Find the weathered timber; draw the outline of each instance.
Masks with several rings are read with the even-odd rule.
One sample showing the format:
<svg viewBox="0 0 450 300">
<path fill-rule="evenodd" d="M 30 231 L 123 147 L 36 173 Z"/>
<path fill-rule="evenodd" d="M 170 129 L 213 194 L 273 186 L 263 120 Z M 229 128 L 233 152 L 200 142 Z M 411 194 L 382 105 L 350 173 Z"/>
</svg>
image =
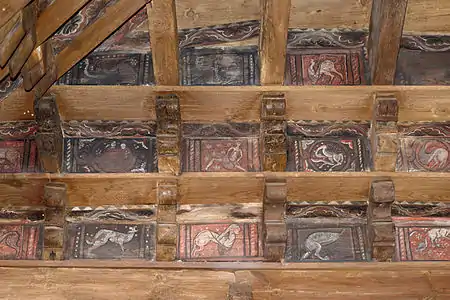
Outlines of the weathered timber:
<svg viewBox="0 0 450 300">
<path fill-rule="evenodd" d="M 398 55 L 405 17 L 408 0 L 400 0 L 396 1 L 384 0 L 373 0 L 369 34 L 368 48 L 369 54 L 369 62 L 371 69 L 371 74 L 372 84 L 377 85 L 392 85 L 394 81 Z"/>
<path fill-rule="evenodd" d="M 23 24 L 24 13 L 21 10 L 17 15 L 10 19 L 4 26 L 0 28 L 0 67 L 5 67 L 9 59 L 21 41 L 25 34 L 25 30 Z"/>
<path fill-rule="evenodd" d="M 262 94 L 261 103 L 261 135 L 260 139 L 262 144 L 263 161 L 262 163 L 264 171 L 283 172 L 286 168 L 287 159 L 286 146 L 286 124 L 285 120 L 286 102 L 284 94 L 270 93 Z"/>
<path fill-rule="evenodd" d="M 44 260 L 63 260 L 64 229 L 65 217 L 65 207 L 67 200 L 67 186 L 63 183 L 47 183 L 44 188 L 44 202 L 46 206 L 44 227 L 44 247 L 43 256 Z"/>
<path fill-rule="evenodd" d="M 147 12 L 149 19 L 149 30 L 154 71 L 156 83 L 159 85 L 179 85 L 179 69 L 178 64 L 179 58 L 177 25 L 175 5 L 175 0 L 170 0 L 168 1 L 153 1 L 147 4 Z"/>
<path fill-rule="evenodd" d="M 371 140 L 373 163 L 373 167 L 375 171 L 384 171 L 391 172 L 395 171 L 398 147 L 399 142 L 398 137 L 398 130 L 397 126 L 398 116 L 398 102 L 395 95 L 389 95 L 375 94 L 374 99 L 373 119 L 372 120 L 370 136 Z"/>
<path fill-rule="evenodd" d="M 264 240 L 264 258 L 268 261 L 280 261 L 284 260 L 284 255 L 286 247 L 286 239 L 287 235 L 284 215 L 285 209 L 285 205 L 287 198 L 287 185 L 285 179 L 267 178 L 265 182 L 264 211 L 264 228 L 263 232 Z"/>
<path fill-rule="evenodd" d="M 56 66 L 54 60 L 53 49 L 50 41 L 49 41 L 39 46 L 33 51 L 23 67 L 22 72 L 24 89 L 27 91 L 33 90 L 32 89 L 47 72 L 53 74 L 53 78 L 57 77 L 56 76 Z"/>
<path fill-rule="evenodd" d="M 372 259 L 379 261 L 392 261 L 394 257 L 395 247 L 394 227 L 391 215 L 391 208 L 392 204 L 395 200 L 395 191 L 394 182 L 389 180 L 375 180 L 371 183 L 368 210 L 368 225 L 370 250 L 372 250 Z"/>
<path fill-rule="evenodd" d="M 158 206 L 157 227 L 157 234 L 156 257 L 156 261 L 174 261 L 176 258 L 177 230 L 176 216 L 178 199 L 179 195 L 177 181 L 159 181 L 157 187 Z"/>
<path fill-rule="evenodd" d="M 280 1 L 272 0 L 263 0 L 261 3 L 261 20 L 260 43 L 260 55 L 261 65 L 260 78 L 262 85 L 281 85 L 284 81 L 287 41 L 288 28 L 291 5 L 291 0 L 284 0 Z"/>
<path fill-rule="evenodd" d="M 134 0 L 132 1 L 117 1 L 105 7 L 105 11 L 91 24 L 72 40 L 70 44 L 65 48 L 56 56 L 55 60 L 57 76 L 51 72 L 46 74 L 33 89 L 38 97 L 42 97 L 45 93 L 56 80 L 63 75 L 73 66 L 96 47 L 106 38 L 138 11 L 146 4 L 146 0 Z"/>
<path fill-rule="evenodd" d="M 160 173 L 180 174 L 181 170 L 181 161 L 180 157 L 181 153 L 180 148 L 181 129 L 180 106 L 178 96 L 171 94 L 173 95 L 163 95 L 157 96 L 156 103 L 157 127 L 157 141 L 158 163 L 158 169 Z"/>
<path fill-rule="evenodd" d="M 54 173 L 60 173 L 62 169 L 63 139 L 60 118 L 54 95 L 50 95 L 40 99 L 36 99 L 35 104 L 35 116 L 38 127 L 38 131 L 36 138 L 40 161 L 44 171 Z"/>
<path fill-rule="evenodd" d="M 0 28 L 24 8 L 31 0 L 21 0 L 13 1 L 7 0 L 4 0 L 0 1 Z"/>
</svg>

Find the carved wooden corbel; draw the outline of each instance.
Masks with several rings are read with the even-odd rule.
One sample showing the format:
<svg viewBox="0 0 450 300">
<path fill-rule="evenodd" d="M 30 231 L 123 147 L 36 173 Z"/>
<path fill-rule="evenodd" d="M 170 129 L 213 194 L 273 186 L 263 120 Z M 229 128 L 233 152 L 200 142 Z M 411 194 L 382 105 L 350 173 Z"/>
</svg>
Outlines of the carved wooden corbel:
<svg viewBox="0 0 450 300">
<path fill-rule="evenodd" d="M 261 136 L 263 156 L 263 167 L 264 171 L 283 172 L 286 168 L 287 159 L 286 144 L 286 125 L 285 118 L 286 102 L 284 94 L 280 93 L 267 93 L 262 96 L 261 115 Z"/>
<path fill-rule="evenodd" d="M 395 171 L 396 160 L 397 156 L 398 139 L 399 137 L 397 125 L 398 117 L 398 102 L 395 95 L 389 94 L 385 95 L 375 94 L 373 116 L 370 136 L 371 140 L 374 171 L 383 171 L 390 172 Z"/>
<path fill-rule="evenodd" d="M 67 199 L 67 186 L 63 183 L 48 183 L 44 188 L 44 200 L 46 207 L 45 213 L 44 244 L 44 254 L 43 256 L 45 260 L 62 260 L 63 258 L 64 227 L 65 207 Z"/>
<path fill-rule="evenodd" d="M 385 180 L 381 181 L 375 181 L 371 184 L 369 201 L 368 212 L 369 244 L 371 245 L 372 253 L 372 259 L 379 261 L 390 261 L 394 258 L 395 244 L 394 227 L 391 214 L 392 204 L 395 199 L 395 188 L 393 182 L 390 180 Z"/>
<path fill-rule="evenodd" d="M 180 130 L 180 118 L 181 120 L 180 111 L 179 100 L 176 95 L 170 94 L 172 95 L 161 95 L 157 96 L 156 101 L 157 129 L 157 141 L 158 163 L 158 168 L 160 173 L 169 173 L 177 175 L 181 173 L 180 150 L 180 139 L 181 135 Z"/>
<path fill-rule="evenodd" d="M 266 179 L 265 186 L 264 209 L 264 260 L 278 262 L 283 260 L 286 246 L 287 231 L 285 221 L 285 205 L 287 197 L 287 185 L 285 179 Z"/>
<path fill-rule="evenodd" d="M 38 131 L 36 135 L 36 141 L 38 149 L 40 161 L 44 172 L 60 173 L 62 166 L 63 140 L 60 117 L 54 95 L 51 95 L 35 100 L 35 116 L 38 127 Z"/>
<path fill-rule="evenodd" d="M 176 217 L 178 198 L 178 186 L 176 181 L 164 182 L 159 182 L 157 188 L 158 205 L 157 222 L 157 236 L 156 259 L 158 261 L 174 261 L 176 257 L 177 230 Z"/>
</svg>

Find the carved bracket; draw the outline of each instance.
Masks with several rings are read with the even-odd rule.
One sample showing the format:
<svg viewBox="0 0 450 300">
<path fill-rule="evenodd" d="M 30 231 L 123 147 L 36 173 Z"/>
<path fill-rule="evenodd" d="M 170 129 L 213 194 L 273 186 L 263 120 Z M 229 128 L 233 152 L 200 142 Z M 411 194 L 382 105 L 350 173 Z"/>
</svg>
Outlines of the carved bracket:
<svg viewBox="0 0 450 300">
<path fill-rule="evenodd" d="M 398 102 L 395 95 L 389 94 L 385 95 L 377 94 L 374 100 L 373 117 L 370 135 L 372 148 L 374 170 L 390 172 L 395 171 L 395 167 L 397 155 L 397 150 L 399 142 L 399 137 L 397 124 L 398 118 Z"/>
<path fill-rule="evenodd" d="M 65 207 L 67 200 L 67 186 L 63 183 L 48 183 L 44 188 L 44 202 L 46 206 L 45 214 L 44 243 L 44 260 L 59 260 L 63 259 L 64 226 L 65 220 Z"/>
<path fill-rule="evenodd" d="M 177 182 L 173 181 L 167 182 L 163 181 L 158 183 L 157 190 L 158 207 L 157 220 L 157 237 L 156 260 L 161 261 L 174 261 L 176 257 L 177 228 L 176 219 L 178 196 L 179 195 Z"/>
<path fill-rule="evenodd" d="M 287 185 L 285 179 L 266 179 L 265 186 L 264 209 L 264 256 L 267 261 L 280 261 L 284 258 L 284 254 L 286 245 L 287 233 L 285 221 L 285 204 L 287 200 Z"/>
<path fill-rule="evenodd" d="M 180 128 L 181 118 L 180 113 L 179 98 L 175 95 L 159 95 L 156 99 L 157 131 L 158 168 L 160 173 L 168 173 L 177 175 L 180 174 L 181 169 L 180 154 L 180 136 L 181 138 Z"/>
<path fill-rule="evenodd" d="M 38 127 L 36 138 L 40 161 L 44 171 L 47 172 L 60 173 L 62 166 L 63 138 L 59 113 L 54 96 L 47 96 L 40 99 L 35 99 L 35 116 Z"/>
<path fill-rule="evenodd" d="M 283 172 L 286 168 L 287 159 L 286 146 L 286 124 L 285 120 L 286 102 L 284 94 L 276 93 L 267 93 L 262 96 L 261 107 L 261 136 L 263 156 L 263 167 L 265 171 Z"/>
<path fill-rule="evenodd" d="M 376 181 L 372 182 L 370 192 L 368 211 L 369 240 L 369 244 L 372 245 L 372 259 L 379 261 L 390 261 L 394 258 L 395 245 L 394 226 L 392 220 L 392 205 L 395 200 L 395 188 L 393 182 L 389 180 L 385 180 L 381 181 Z"/>
</svg>

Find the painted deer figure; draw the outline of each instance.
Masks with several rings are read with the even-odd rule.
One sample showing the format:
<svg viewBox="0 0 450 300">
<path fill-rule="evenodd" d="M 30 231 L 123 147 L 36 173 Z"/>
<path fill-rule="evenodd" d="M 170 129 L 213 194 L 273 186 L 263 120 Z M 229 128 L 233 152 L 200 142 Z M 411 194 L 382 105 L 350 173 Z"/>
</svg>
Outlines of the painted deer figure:
<svg viewBox="0 0 450 300">
<path fill-rule="evenodd" d="M 325 165 L 331 166 L 330 171 L 335 167 L 340 166 L 344 161 L 344 157 L 342 153 L 337 154 L 332 152 L 327 151 L 327 145 L 322 145 L 316 149 L 314 154 L 318 158 L 312 158 L 311 161 L 315 163 L 321 163 L 323 167 Z"/>
<path fill-rule="evenodd" d="M 422 252 L 428 248 L 428 243 L 427 238 L 429 238 L 431 243 L 432 248 L 433 247 L 442 247 L 439 243 L 440 239 L 446 238 L 450 238 L 450 229 L 448 228 L 432 228 L 427 231 L 427 235 L 424 239 L 424 242 L 420 243 L 417 248 L 418 251 Z M 410 234 L 410 236 L 412 236 L 418 232 L 413 230 Z"/>
<path fill-rule="evenodd" d="M 19 244 L 20 236 L 19 232 L 15 231 L 10 231 L 12 232 L 5 232 L 7 233 L 1 232 L 0 233 L 0 243 L 3 243 L 8 247 L 14 250 L 15 254 L 16 257 L 19 251 Z"/>
<path fill-rule="evenodd" d="M 316 60 L 311 60 L 311 63 L 308 69 L 308 73 L 310 78 L 314 85 L 315 83 L 316 85 L 317 81 L 322 77 L 320 76 L 326 75 L 330 77 L 330 82 L 331 84 L 336 76 L 334 75 L 340 76 L 341 80 L 345 80 L 342 74 L 336 70 L 334 62 L 330 60 L 326 60 L 319 62 L 317 70 L 315 68 L 316 64 Z"/>
<path fill-rule="evenodd" d="M 225 231 L 220 234 L 209 230 L 204 230 L 198 233 L 193 241 L 194 245 L 191 255 L 193 258 L 199 252 L 203 251 L 204 247 L 211 242 L 218 244 L 219 253 L 221 254 L 232 247 L 235 241 L 237 235 L 240 231 L 240 227 L 236 224 L 231 224 Z"/>
<path fill-rule="evenodd" d="M 329 260 L 329 256 L 322 256 L 320 253 L 322 247 L 336 242 L 339 238 L 344 232 L 344 229 L 340 232 L 315 232 L 311 234 L 306 238 L 304 246 L 307 250 L 305 254 L 302 256 L 301 260 L 305 260 L 312 255 L 322 260 Z"/>
<path fill-rule="evenodd" d="M 104 245 L 109 241 L 119 245 L 123 254 L 124 250 L 124 246 L 123 245 L 131 241 L 135 235 L 138 230 L 136 226 L 132 226 L 134 227 L 129 227 L 128 233 L 123 233 L 111 230 L 103 229 L 99 230 L 91 240 L 86 240 L 86 243 L 93 246 L 88 248 L 88 256 L 92 256 L 92 251 Z"/>
</svg>

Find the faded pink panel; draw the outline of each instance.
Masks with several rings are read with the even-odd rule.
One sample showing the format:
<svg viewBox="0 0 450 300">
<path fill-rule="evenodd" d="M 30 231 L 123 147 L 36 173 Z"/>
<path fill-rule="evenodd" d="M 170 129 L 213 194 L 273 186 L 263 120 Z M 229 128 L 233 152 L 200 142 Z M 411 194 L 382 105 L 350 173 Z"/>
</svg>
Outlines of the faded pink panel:
<svg viewBox="0 0 450 300">
<path fill-rule="evenodd" d="M 302 70 L 304 82 L 305 85 L 345 85 L 349 84 L 346 56 L 345 54 L 319 54 L 315 55 L 302 55 Z"/>
<path fill-rule="evenodd" d="M 0 173 L 17 173 L 22 171 L 23 158 L 24 154 L 24 145 L 25 145 L 24 141 L 0 141 Z"/>
<path fill-rule="evenodd" d="M 0 225 L 0 259 L 39 259 L 41 255 L 42 251 L 41 235 L 42 231 L 42 226 L 38 225 L 23 225 L 19 224 L 9 225 Z"/>
<path fill-rule="evenodd" d="M 253 259 L 261 256 L 258 224 L 254 223 L 223 223 L 221 224 L 184 224 L 179 226 L 179 236 L 178 255 L 181 260 L 226 260 L 235 261 Z"/>
</svg>

